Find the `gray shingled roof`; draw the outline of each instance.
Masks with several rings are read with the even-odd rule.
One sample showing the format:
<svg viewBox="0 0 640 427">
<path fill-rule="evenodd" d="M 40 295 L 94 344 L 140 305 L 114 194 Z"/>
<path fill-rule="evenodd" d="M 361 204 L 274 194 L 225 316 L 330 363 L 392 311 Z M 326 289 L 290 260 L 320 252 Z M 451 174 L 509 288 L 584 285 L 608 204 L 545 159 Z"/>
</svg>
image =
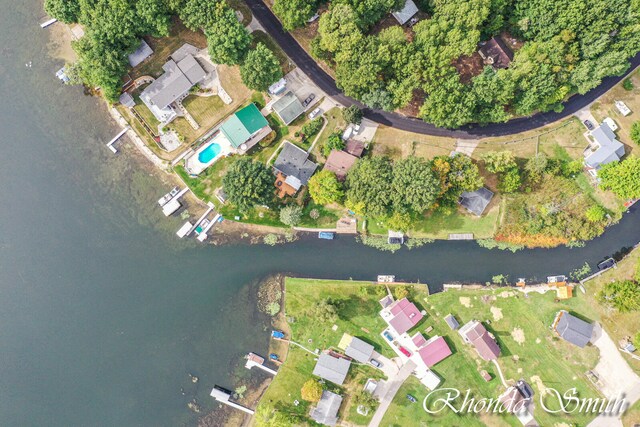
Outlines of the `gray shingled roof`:
<svg viewBox="0 0 640 427">
<path fill-rule="evenodd" d="M 374 349 L 372 345 L 367 343 L 359 338 L 353 337 L 350 344 L 345 350 L 346 355 L 361 363 L 367 363 L 371 359 Z"/>
<path fill-rule="evenodd" d="M 133 68 L 141 63 L 147 58 L 153 54 L 153 50 L 150 47 L 145 40 L 141 40 L 140 46 L 132 53 L 128 55 L 128 61 Z"/>
<path fill-rule="evenodd" d="M 625 153 L 624 145 L 617 140 L 615 134 L 606 123 L 603 123 L 591 132 L 591 135 L 600 146 L 595 152 L 591 154 L 585 159 L 585 163 L 589 166 L 596 169 L 604 165 L 615 161 L 619 161 L 621 157 L 623 157 Z"/>
<path fill-rule="evenodd" d="M 340 406 L 343 400 L 341 396 L 332 392 L 326 390 L 322 392 L 322 396 L 316 407 L 310 413 L 311 418 L 318 423 L 329 426 L 335 426 L 338 419 L 337 417 Z"/>
<path fill-rule="evenodd" d="M 490 202 L 493 197 L 494 193 L 484 187 L 472 192 L 463 192 L 460 197 L 459 202 L 462 206 L 471 212 L 478 216 L 481 216 Z"/>
<path fill-rule="evenodd" d="M 411 19 L 418 11 L 416 4 L 411 0 L 407 0 L 403 6 L 400 10 L 394 11 L 392 13 L 393 17 L 400 23 L 398 24 L 403 25 Z"/>
<path fill-rule="evenodd" d="M 290 91 L 289 91 L 274 103 L 273 102 L 272 108 L 284 122 L 287 125 L 294 121 L 298 117 L 304 112 L 304 108 L 302 104 L 298 98 Z"/>
<path fill-rule="evenodd" d="M 177 65 L 190 82 L 194 85 L 201 81 L 205 77 L 206 73 L 202 67 L 193 56 L 188 55 L 177 63 Z"/>
<path fill-rule="evenodd" d="M 444 319 L 451 329 L 454 330 L 458 329 L 460 326 L 459 322 L 455 318 L 452 314 L 448 314 Z"/>
<path fill-rule="evenodd" d="M 348 372 L 351 362 L 345 359 L 332 356 L 326 353 L 322 353 L 319 357 L 316 365 L 313 371 L 313 375 L 319 376 L 319 377 L 332 382 L 338 385 L 342 385 Z"/>
<path fill-rule="evenodd" d="M 282 173 L 286 176 L 292 176 L 298 179 L 302 185 L 306 185 L 309 179 L 313 175 L 318 165 L 308 159 L 308 153 L 300 148 L 286 141 L 281 152 L 274 163 L 274 168 Z"/>
<path fill-rule="evenodd" d="M 563 339 L 580 347 L 584 347 L 590 342 L 593 331 L 593 325 L 570 314 L 563 309 L 559 314 L 560 317 L 555 328 L 558 333 Z"/>
</svg>

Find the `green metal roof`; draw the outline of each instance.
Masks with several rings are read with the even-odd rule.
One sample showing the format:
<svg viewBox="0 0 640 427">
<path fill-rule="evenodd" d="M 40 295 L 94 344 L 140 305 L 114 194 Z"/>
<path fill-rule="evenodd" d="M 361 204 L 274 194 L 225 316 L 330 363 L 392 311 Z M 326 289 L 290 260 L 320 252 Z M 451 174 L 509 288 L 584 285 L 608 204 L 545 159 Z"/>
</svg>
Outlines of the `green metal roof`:
<svg viewBox="0 0 640 427">
<path fill-rule="evenodd" d="M 262 115 L 255 105 L 252 103 L 238 111 L 227 119 L 221 126 L 221 130 L 233 146 L 237 148 L 248 140 L 252 134 L 268 125 L 267 121 Z"/>
</svg>

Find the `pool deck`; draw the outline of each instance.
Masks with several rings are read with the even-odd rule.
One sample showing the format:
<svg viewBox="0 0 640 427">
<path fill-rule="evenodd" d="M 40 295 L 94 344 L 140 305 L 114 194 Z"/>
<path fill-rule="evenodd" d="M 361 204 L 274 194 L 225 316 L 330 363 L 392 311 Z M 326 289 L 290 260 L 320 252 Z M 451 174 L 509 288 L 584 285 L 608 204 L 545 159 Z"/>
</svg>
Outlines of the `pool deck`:
<svg viewBox="0 0 640 427">
<path fill-rule="evenodd" d="M 197 176 L 219 159 L 228 155 L 236 152 L 222 132 L 217 132 L 205 143 L 196 150 L 192 155 L 185 159 L 185 168 L 190 175 Z M 217 155 L 207 163 L 202 163 L 199 159 L 199 155 L 208 147 L 214 143 L 219 145 L 221 149 Z"/>
</svg>

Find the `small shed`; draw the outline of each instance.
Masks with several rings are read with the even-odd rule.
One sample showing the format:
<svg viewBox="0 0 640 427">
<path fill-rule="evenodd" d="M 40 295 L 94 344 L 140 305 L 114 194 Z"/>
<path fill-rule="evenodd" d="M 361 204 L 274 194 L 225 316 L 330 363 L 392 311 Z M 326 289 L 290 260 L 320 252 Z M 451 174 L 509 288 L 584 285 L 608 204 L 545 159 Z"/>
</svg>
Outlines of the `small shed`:
<svg viewBox="0 0 640 427">
<path fill-rule="evenodd" d="M 404 242 L 404 233 L 400 231 L 396 231 L 388 230 L 388 244 L 403 244 Z"/>
<path fill-rule="evenodd" d="M 472 192 L 463 192 L 459 199 L 459 204 L 469 211 L 477 216 L 481 216 L 484 212 L 491 201 L 494 195 L 494 193 L 484 187 Z"/>
<path fill-rule="evenodd" d="M 457 320 L 452 314 L 448 314 L 444 319 L 445 321 L 452 330 L 457 330 L 460 326 L 459 322 Z"/>
<path fill-rule="evenodd" d="M 153 50 L 151 48 L 143 38 L 138 48 L 132 53 L 128 55 L 128 61 L 132 68 L 138 65 L 153 54 Z"/>
<path fill-rule="evenodd" d="M 441 382 L 441 380 L 433 371 L 429 370 L 427 370 L 419 379 L 422 384 L 426 386 L 429 390 L 433 390 L 437 388 Z"/>
<path fill-rule="evenodd" d="M 396 11 L 392 12 L 393 17 L 397 20 L 400 25 L 403 25 L 409 21 L 412 17 L 418 13 L 418 8 L 413 0 L 406 0 L 402 8 Z"/>
<path fill-rule="evenodd" d="M 494 68 L 499 69 L 507 68 L 513 59 L 513 52 L 500 37 L 494 37 L 489 40 L 480 44 L 478 52 L 483 59 L 486 65 L 490 65 Z"/>
<path fill-rule="evenodd" d="M 132 108 L 135 107 L 135 102 L 133 97 L 127 92 L 123 92 L 120 96 L 119 99 L 119 103 L 124 106 L 128 108 Z"/>
</svg>

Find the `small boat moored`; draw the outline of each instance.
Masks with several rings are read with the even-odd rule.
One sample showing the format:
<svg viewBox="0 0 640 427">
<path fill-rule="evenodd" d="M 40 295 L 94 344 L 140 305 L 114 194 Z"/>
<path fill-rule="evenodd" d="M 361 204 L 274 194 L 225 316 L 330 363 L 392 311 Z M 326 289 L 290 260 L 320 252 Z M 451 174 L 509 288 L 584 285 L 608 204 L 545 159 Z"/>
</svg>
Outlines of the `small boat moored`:
<svg viewBox="0 0 640 427">
<path fill-rule="evenodd" d="M 318 233 L 318 238 L 320 239 L 331 240 L 335 239 L 335 234 L 336 233 L 323 231 Z"/>
</svg>

